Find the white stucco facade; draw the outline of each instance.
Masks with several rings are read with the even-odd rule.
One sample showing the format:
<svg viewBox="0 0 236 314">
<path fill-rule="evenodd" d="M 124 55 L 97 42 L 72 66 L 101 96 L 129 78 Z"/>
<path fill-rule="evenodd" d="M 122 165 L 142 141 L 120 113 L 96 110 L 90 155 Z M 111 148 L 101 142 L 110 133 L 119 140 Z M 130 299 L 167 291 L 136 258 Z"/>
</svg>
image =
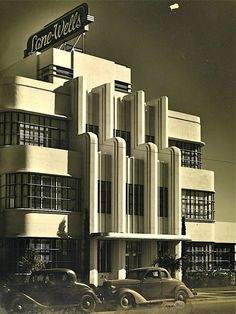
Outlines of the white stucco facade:
<svg viewBox="0 0 236 314">
<path fill-rule="evenodd" d="M 231 257 L 235 238 L 235 222 L 228 223 L 215 221 L 214 188 L 214 173 L 201 167 L 201 147 L 205 145 L 201 140 L 201 123 L 199 117 L 170 110 L 167 97 L 146 101 L 144 91 L 130 91 L 131 83 L 131 70 L 114 62 L 81 53 L 77 51 L 70 52 L 57 49 L 51 49 L 39 54 L 30 56 L 1 73 L 0 88 L 0 112 L 2 116 L 2 141 L 0 147 L 0 156 L 2 184 L 1 219 L 1 237 L 12 239 L 52 239 L 70 242 L 77 241 L 74 249 L 70 252 L 71 260 L 75 254 L 79 256 L 77 263 L 71 262 L 76 271 L 82 273 L 91 283 L 98 285 L 106 278 L 124 278 L 126 269 L 135 266 L 149 266 L 160 253 L 164 243 L 167 252 L 180 257 L 183 245 L 190 248 L 195 243 L 232 244 Z M 50 180 L 50 185 L 43 185 L 37 195 L 31 194 L 41 185 L 28 180 L 26 185 L 24 181 L 28 173 L 34 181 L 38 173 L 41 181 Z M 79 182 L 79 192 L 69 185 L 60 190 L 64 178 L 73 178 Z M 10 190 L 10 184 L 17 186 L 11 201 Z M 21 197 L 27 199 L 27 206 L 19 207 Z M 62 130 L 57 126 L 65 123 L 68 127 Z M 74 192 L 73 197 L 67 191 L 71 188 Z M 51 120 L 50 126 L 45 126 L 47 119 Z M 9 123 L 14 131 L 7 131 Z M 11 174 L 14 175 L 15 181 L 11 183 Z M 63 198 L 60 193 L 68 193 Z M 25 121 L 20 121 L 23 114 Z M 29 185 L 27 192 L 23 189 Z M 57 204 L 62 202 L 62 208 Z"/>
</svg>

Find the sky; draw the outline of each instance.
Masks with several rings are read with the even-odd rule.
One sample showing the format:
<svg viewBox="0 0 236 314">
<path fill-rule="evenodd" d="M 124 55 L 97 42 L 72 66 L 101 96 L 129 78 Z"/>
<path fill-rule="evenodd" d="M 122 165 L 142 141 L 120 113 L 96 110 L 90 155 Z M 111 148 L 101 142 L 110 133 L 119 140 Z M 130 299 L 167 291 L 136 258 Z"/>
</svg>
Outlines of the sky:
<svg viewBox="0 0 236 314">
<path fill-rule="evenodd" d="M 184 1 L 154 0 L 88 0 L 89 11 L 95 18 L 95 22 L 90 25 L 90 29 L 86 36 L 86 53 L 114 61 L 121 64 L 126 65 L 132 69 L 132 86 L 134 91 L 145 90 L 146 100 L 154 99 L 164 95 L 169 97 L 169 109 L 200 116 L 202 127 L 202 140 L 207 144 L 203 149 L 203 168 L 215 171 L 216 206 L 217 216 L 222 221 L 232 221 L 232 209 L 236 213 L 236 157 L 236 118 L 235 105 L 236 33 L 236 1 L 210 0 L 188 0 Z M 56 0 L 51 1 L 35 0 L 22 1 L 0 0 L 0 70 L 21 59 L 29 37 L 51 21 L 82 3 L 84 1 Z M 169 5 L 178 2 L 179 8 L 171 12 Z"/>
</svg>

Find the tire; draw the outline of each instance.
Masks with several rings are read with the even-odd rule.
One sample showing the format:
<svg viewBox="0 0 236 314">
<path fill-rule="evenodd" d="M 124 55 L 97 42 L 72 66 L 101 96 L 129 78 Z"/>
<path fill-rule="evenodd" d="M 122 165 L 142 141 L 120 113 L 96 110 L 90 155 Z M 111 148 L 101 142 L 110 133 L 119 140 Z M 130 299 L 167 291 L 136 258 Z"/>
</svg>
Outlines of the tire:
<svg viewBox="0 0 236 314">
<path fill-rule="evenodd" d="M 89 294 L 84 294 L 81 299 L 80 304 L 80 309 L 82 312 L 83 313 L 89 313 L 94 311 L 96 307 L 96 302 L 93 296 Z"/>
<path fill-rule="evenodd" d="M 21 298 L 17 298 L 13 299 L 13 300 L 11 304 L 9 313 L 15 314 L 21 313 L 19 314 L 27 313 L 29 310 L 29 306 L 26 302 L 26 301 Z"/>
<path fill-rule="evenodd" d="M 121 309 L 123 309 L 127 310 L 132 308 L 135 307 L 135 301 L 133 296 L 131 296 L 133 295 L 129 293 L 125 293 L 121 295 L 119 299 L 119 305 Z"/>
<path fill-rule="evenodd" d="M 187 292 L 183 290 L 179 290 L 177 293 L 176 297 L 176 301 L 184 301 L 182 302 L 186 303 L 188 297 Z"/>
</svg>

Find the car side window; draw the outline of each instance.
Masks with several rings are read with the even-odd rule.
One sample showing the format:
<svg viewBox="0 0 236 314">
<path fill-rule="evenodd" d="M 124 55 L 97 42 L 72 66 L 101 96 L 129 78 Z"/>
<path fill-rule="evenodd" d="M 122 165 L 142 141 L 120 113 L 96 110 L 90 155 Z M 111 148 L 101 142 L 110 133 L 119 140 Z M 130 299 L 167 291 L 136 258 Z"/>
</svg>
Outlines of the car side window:
<svg viewBox="0 0 236 314">
<path fill-rule="evenodd" d="M 168 278 L 168 274 L 164 271 L 161 271 L 161 278 Z"/>
<path fill-rule="evenodd" d="M 159 277 L 159 272 L 157 271 L 150 271 L 146 274 L 145 278 L 152 279 L 158 279 Z"/>
</svg>

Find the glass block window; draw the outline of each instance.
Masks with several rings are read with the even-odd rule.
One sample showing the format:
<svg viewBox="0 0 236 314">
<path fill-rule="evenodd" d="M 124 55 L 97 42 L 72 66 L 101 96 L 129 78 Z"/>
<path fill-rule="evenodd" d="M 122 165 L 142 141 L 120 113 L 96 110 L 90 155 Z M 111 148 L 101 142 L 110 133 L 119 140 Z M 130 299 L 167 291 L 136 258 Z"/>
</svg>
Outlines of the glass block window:
<svg viewBox="0 0 236 314">
<path fill-rule="evenodd" d="M 111 182 L 109 181 L 98 181 L 98 211 L 101 213 L 111 213 Z"/>
<path fill-rule="evenodd" d="M 215 202 L 214 199 L 215 193 L 213 192 L 202 191 L 183 189 L 182 192 L 182 214 L 186 219 L 205 220 L 214 220 L 214 212 L 215 214 L 214 206 Z"/>
<path fill-rule="evenodd" d="M 109 241 L 100 240 L 102 241 L 98 241 L 98 272 L 105 272 L 103 273 L 111 272 L 111 242 Z"/>
<path fill-rule="evenodd" d="M 119 137 L 123 138 L 126 142 L 126 155 L 129 156 L 130 156 L 131 152 L 131 148 L 130 147 L 131 143 L 130 136 L 130 132 L 128 131 L 118 130 L 118 129 L 113 131 L 114 135 L 114 137 Z"/>
<path fill-rule="evenodd" d="M 55 148 L 68 149 L 68 122 L 64 119 L 54 118 L 46 116 L 38 115 L 13 111 L 15 112 L 0 112 L 0 146 L 5 145 L 29 145 L 49 147 Z"/>
<path fill-rule="evenodd" d="M 80 179 L 68 177 L 33 173 L 13 173 L 9 174 L 1 175 L 0 198 L 0 204 L 2 209 L 19 208 L 24 208 L 44 210 L 55 210 L 78 211 L 81 209 L 81 184 Z"/>
<path fill-rule="evenodd" d="M 159 191 L 160 205 L 160 217 L 168 217 L 168 188 L 164 187 L 159 187 Z"/>
<path fill-rule="evenodd" d="M 201 158 L 201 145 L 197 143 L 186 142 L 182 141 L 173 140 L 169 140 L 169 146 L 174 146 L 178 147 L 181 151 L 181 166 L 185 167 L 196 168 L 201 169 L 201 163 L 202 165 Z"/>
<path fill-rule="evenodd" d="M 144 186 L 139 184 L 126 184 L 126 214 L 133 215 L 143 215 L 144 213 Z"/>
</svg>

